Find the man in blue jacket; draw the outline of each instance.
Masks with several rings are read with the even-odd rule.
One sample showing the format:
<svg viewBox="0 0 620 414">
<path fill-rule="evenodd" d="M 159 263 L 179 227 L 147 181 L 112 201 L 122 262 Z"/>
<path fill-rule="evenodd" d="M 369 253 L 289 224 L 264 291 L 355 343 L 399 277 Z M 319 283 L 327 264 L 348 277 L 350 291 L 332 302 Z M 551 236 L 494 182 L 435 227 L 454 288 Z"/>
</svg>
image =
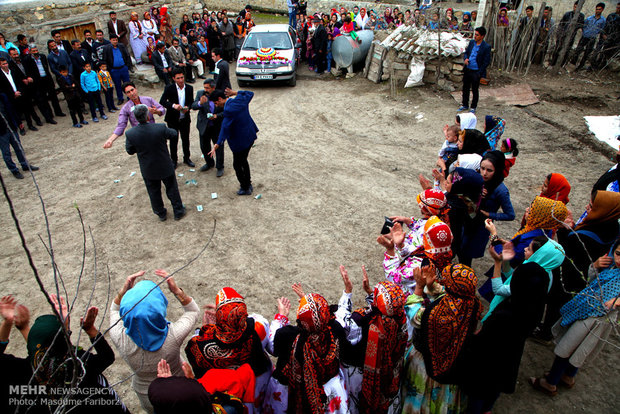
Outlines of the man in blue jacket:
<svg viewBox="0 0 620 414">
<path fill-rule="evenodd" d="M 470 41 L 464 55 L 464 62 L 465 66 L 463 80 L 462 105 L 457 109 L 460 111 L 468 110 L 472 113 L 476 112 L 479 96 L 479 87 L 481 74 L 484 73 L 491 60 L 491 47 L 483 40 L 486 34 L 486 29 L 483 27 L 477 27 L 474 33 L 474 39 Z M 471 88 L 472 93 L 471 110 L 469 104 L 469 94 Z"/>
<path fill-rule="evenodd" d="M 223 92 L 219 89 L 211 93 L 209 100 L 214 102 L 217 106 L 223 108 L 223 119 L 218 141 L 209 153 L 209 157 L 213 157 L 219 147 L 220 147 L 226 139 L 233 154 L 233 165 L 240 185 L 237 195 L 251 195 L 253 191 L 251 183 L 250 169 L 248 161 L 248 156 L 251 148 L 257 137 L 258 129 L 249 112 L 249 104 L 253 97 L 254 93 L 250 91 L 240 91 L 236 92 L 228 88 Z"/>
</svg>

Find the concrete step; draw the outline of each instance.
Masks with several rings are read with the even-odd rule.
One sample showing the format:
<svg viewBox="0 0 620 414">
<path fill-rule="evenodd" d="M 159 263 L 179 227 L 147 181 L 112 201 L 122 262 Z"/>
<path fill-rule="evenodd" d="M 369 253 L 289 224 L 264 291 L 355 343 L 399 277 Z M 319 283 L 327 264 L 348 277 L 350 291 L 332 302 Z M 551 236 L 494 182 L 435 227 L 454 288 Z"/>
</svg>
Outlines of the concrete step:
<svg viewBox="0 0 620 414">
<path fill-rule="evenodd" d="M 159 84 L 163 86 L 163 84 L 155 72 L 154 67 L 150 64 L 139 64 L 141 65 L 136 65 L 136 69 L 134 73 L 131 74 L 131 79 L 138 85 L 148 86 L 153 87 Z"/>
</svg>

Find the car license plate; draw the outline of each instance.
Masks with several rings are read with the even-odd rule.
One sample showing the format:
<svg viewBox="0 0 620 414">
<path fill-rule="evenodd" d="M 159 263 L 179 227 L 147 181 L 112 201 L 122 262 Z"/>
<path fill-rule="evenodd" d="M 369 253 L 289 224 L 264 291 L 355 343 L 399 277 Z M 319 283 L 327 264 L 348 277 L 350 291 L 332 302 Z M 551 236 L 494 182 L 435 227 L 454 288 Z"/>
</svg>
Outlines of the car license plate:
<svg viewBox="0 0 620 414">
<path fill-rule="evenodd" d="M 269 74 L 267 75 L 255 75 L 254 78 L 256 80 L 266 80 L 273 79 L 273 75 Z"/>
</svg>

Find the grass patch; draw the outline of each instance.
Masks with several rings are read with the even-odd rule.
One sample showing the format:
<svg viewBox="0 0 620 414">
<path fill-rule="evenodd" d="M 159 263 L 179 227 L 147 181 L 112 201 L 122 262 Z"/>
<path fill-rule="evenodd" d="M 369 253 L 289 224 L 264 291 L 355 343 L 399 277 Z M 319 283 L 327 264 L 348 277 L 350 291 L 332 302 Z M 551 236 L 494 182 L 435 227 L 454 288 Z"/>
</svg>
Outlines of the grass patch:
<svg viewBox="0 0 620 414">
<path fill-rule="evenodd" d="M 257 25 L 260 24 L 287 24 L 289 20 L 288 15 L 279 15 L 267 13 L 252 13 L 252 17 L 254 21 Z"/>
</svg>

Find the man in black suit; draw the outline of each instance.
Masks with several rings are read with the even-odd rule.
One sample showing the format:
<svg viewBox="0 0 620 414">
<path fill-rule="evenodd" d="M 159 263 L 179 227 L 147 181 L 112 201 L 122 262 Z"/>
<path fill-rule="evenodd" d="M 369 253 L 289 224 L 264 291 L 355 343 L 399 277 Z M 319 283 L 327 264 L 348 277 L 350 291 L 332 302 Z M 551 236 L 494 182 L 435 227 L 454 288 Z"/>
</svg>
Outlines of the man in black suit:
<svg viewBox="0 0 620 414">
<path fill-rule="evenodd" d="M 128 36 L 129 32 L 125 23 L 123 20 L 117 19 L 117 15 L 115 11 L 111 11 L 109 14 L 110 19 L 107 23 L 109 38 L 111 39 L 113 35 L 116 35 L 119 40 L 126 48 L 129 44 Z"/>
<path fill-rule="evenodd" d="M 177 139 L 177 133 L 173 129 L 167 128 L 162 124 L 149 123 L 149 109 L 146 105 L 140 104 L 134 107 L 133 114 L 140 123 L 126 132 L 126 150 L 129 155 L 137 154 L 141 172 L 147 189 L 153 211 L 161 221 L 165 221 L 167 217 L 167 211 L 163 203 L 161 192 L 162 181 L 166 189 L 166 194 L 172 205 L 174 213 L 174 220 L 180 220 L 186 213 L 180 195 L 174 169 L 166 143 L 167 140 Z"/>
<path fill-rule="evenodd" d="M 316 54 L 315 59 L 315 63 L 317 68 L 317 72 L 319 75 L 325 72 L 327 65 L 326 57 L 327 55 L 327 50 L 328 36 L 326 31 L 320 18 L 315 18 L 311 21 L 317 24 L 312 39 L 312 43 L 313 49 Z"/>
<path fill-rule="evenodd" d="M 70 54 L 70 57 L 72 62 L 73 72 L 72 74 L 76 80 L 79 80 L 81 74 L 84 70 L 84 66 L 87 62 L 92 65 L 92 60 L 89 53 L 85 50 L 81 48 L 81 44 L 79 40 L 73 39 L 71 43 L 73 50 Z"/>
<path fill-rule="evenodd" d="M 221 48 L 213 48 L 212 51 L 212 57 L 215 64 L 215 89 L 223 91 L 232 88 L 230 81 L 229 74 L 229 65 L 227 61 L 221 58 L 223 52 Z"/>
<path fill-rule="evenodd" d="M 95 40 L 92 35 L 92 32 L 88 29 L 87 29 L 83 31 L 85 39 L 81 44 L 81 49 L 86 51 L 89 55 L 92 62 L 98 61 L 96 56 L 94 46 L 95 48 Z"/>
<path fill-rule="evenodd" d="M 224 174 L 224 150 L 223 146 L 219 147 L 216 152 L 216 161 L 208 155 L 211 150 L 211 143 L 215 144 L 218 140 L 222 122 L 222 116 L 223 108 L 219 107 L 213 102 L 208 99 L 210 95 L 215 89 L 215 81 L 211 79 L 204 80 L 204 89 L 197 92 L 196 98 L 191 107 L 194 110 L 198 111 L 196 126 L 199 132 L 201 152 L 202 152 L 206 163 L 200 169 L 200 171 L 207 171 L 216 165 L 217 172 L 216 175 L 219 179 Z"/>
<path fill-rule="evenodd" d="M 68 54 L 70 54 L 73 50 L 69 41 L 65 40 L 61 38 L 61 32 L 58 30 L 51 30 L 51 35 L 57 46 L 59 50 L 63 50 Z"/>
<path fill-rule="evenodd" d="M 34 111 L 26 93 L 26 83 L 24 83 L 25 77 L 18 69 L 9 65 L 9 61 L 3 57 L 0 57 L 0 92 L 5 94 L 13 108 L 25 118 L 29 129 L 32 131 L 39 131 L 33 124 L 31 113 Z M 23 125 L 19 127 L 21 133 L 26 134 Z M 42 124 L 39 118 L 39 124 Z"/>
<path fill-rule="evenodd" d="M 158 76 L 165 84 L 167 86 L 171 84 L 170 75 L 172 71 L 174 65 L 164 42 L 158 42 L 156 46 L 156 51 L 152 53 L 152 57 L 151 59 L 153 66 L 154 64 L 155 71 Z"/>
<path fill-rule="evenodd" d="M 12 71 L 19 71 L 23 77 L 23 81 L 25 86 L 24 93 L 28 107 L 32 108 L 31 115 L 37 125 L 42 126 L 41 120 L 40 119 L 32 107 L 35 103 L 46 121 L 51 124 L 56 124 L 56 121 L 54 121 L 52 112 L 46 100 L 39 99 L 38 84 L 33 76 L 35 76 L 29 64 L 29 55 L 24 55 L 24 59 L 15 48 L 10 48 L 9 52 L 11 59 L 9 66 Z"/>
<path fill-rule="evenodd" d="M 192 86 L 185 83 L 184 68 L 175 68 L 172 73 L 173 84 L 166 86 L 160 100 L 160 104 L 166 108 L 165 120 L 169 128 L 173 129 L 180 133 L 183 150 L 183 162 L 192 168 L 196 165 L 190 160 L 190 143 L 189 139 L 190 131 L 191 118 L 189 110 L 190 106 L 193 101 L 193 90 Z M 170 140 L 170 153 L 173 163 L 176 169 L 178 159 L 177 149 L 178 145 L 178 137 Z"/>
<path fill-rule="evenodd" d="M 124 101 L 122 86 L 125 82 L 130 82 L 129 73 L 129 67 L 131 67 L 131 60 L 126 47 L 121 43 L 120 43 L 117 35 L 110 35 L 110 44 L 103 47 L 103 60 L 106 64 L 115 85 L 119 105 L 123 105 Z"/>
<path fill-rule="evenodd" d="M 38 96 L 38 99 L 45 102 L 51 101 L 54 111 L 56 116 L 62 117 L 67 116 L 61 110 L 55 87 L 54 81 L 52 78 L 47 57 L 39 52 L 38 48 L 35 44 L 30 47 L 30 54 L 24 60 L 29 75 L 34 81 Z"/>
</svg>

